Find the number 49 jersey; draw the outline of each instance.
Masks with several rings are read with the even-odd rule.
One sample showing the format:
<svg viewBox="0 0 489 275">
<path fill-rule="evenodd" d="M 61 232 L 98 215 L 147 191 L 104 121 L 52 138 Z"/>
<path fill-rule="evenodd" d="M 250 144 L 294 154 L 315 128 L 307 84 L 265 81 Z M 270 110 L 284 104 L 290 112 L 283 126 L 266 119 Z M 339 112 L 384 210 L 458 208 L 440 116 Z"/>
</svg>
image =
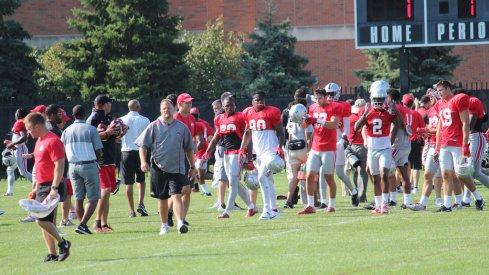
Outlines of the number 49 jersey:
<svg viewBox="0 0 489 275">
<path fill-rule="evenodd" d="M 279 143 L 275 129 L 276 125 L 281 123 L 281 112 L 278 108 L 271 106 L 266 106 L 265 108 L 257 112 L 253 107 L 248 107 L 243 111 L 243 115 L 245 119 L 246 124 L 251 131 L 252 129 L 252 136 L 253 148 L 257 155 L 261 155 L 267 153 L 273 154 L 279 145 Z"/>
<path fill-rule="evenodd" d="M 383 109 L 379 110 L 374 109 L 373 107 L 369 107 L 371 112 L 367 115 L 366 122 L 366 131 L 368 142 L 368 147 L 372 149 L 380 150 L 382 149 L 391 148 L 390 139 L 391 127 L 391 123 L 395 120 L 396 116 Z"/>
</svg>

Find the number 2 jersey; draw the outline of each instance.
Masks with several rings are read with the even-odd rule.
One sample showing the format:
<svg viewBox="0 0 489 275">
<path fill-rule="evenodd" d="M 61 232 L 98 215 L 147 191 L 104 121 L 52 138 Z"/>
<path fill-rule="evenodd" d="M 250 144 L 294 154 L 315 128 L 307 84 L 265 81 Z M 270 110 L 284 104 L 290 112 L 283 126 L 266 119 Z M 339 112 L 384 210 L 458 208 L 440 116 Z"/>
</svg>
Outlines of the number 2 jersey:
<svg viewBox="0 0 489 275">
<path fill-rule="evenodd" d="M 365 122 L 368 148 L 371 149 L 380 150 L 384 149 L 391 148 L 390 134 L 391 132 L 391 123 L 395 120 L 396 116 L 395 114 L 391 114 L 388 110 L 384 109 L 376 109 L 371 106 L 369 108 L 370 111 L 366 118 L 366 124 Z"/>
<path fill-rule="evenodd" d="M 267 153 L 274 154 L 279 144 L 275 128 L 277 124 L 281 124 L 281 112 L 278 108 L 271 106 L 265 106 L 261 111 L 257 111 L 252 107 L 248 107 L 242 112 L 245 119 L 246 125 L 250 129 L 252 130 L 252 136 L 253 148 L 257 155 L 259 156 Z"/>
<path fill-rule="evenodd" d="M 311 149 L 318 152 L 332 151 L 336 151 L 337 133 L 337 129 L 329 129 L 319 124 L 314 124 L 314 129 L 312 147 Z M 343 110 L 341 105 L 337 103 L 332 102 L 327 104 L 323 106 L 319 106 L 318 104 L 314 104 L 309 107 L 309 115 L 315 118 L 321 119 L 330 122 L 333 117 L 337 117 L 341 121 L 343 118 Z"/>
<path fill-rule="evenodd" d="M 459 113 L 460 113 L 469 109 L 469 96 L 465 94 L 457 94 L 451 98 L 447 101 L 442 99 L 438 101 L 434 107 L 438 115 L 439 121 L 441 124 L 441 138 L 442 136 L 441 145 L 444 146 L 456 146 L 461 147 L 463 144 L 463 135 L 462 122 Z"/>
</svg>

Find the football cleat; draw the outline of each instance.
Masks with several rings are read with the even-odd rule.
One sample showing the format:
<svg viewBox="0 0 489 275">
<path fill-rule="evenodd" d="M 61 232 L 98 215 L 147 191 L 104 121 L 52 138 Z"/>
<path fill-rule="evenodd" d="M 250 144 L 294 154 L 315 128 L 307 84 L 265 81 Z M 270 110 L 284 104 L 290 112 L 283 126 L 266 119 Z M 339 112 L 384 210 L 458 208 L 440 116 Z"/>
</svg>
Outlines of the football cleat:
<svg viewBox="0 0 489 275">
<path fill-rule="evenodd" d="M 294 208 L 294 206 L 292 202 L 287 202 L 289 201 L 285 202 L 284 207 L 285 208 Z"/>
<path fill-rule="evenodd" d="M 451 208 L 452 208 L 452 210 L 462 209 L 464 207 L 460 204 L 456 203 L 454 203 Z"/>
<path fill-rule="evenodd" d="M 485 202 L 481 197 L 481 200 L 476 200 L 475 204 L 476 208 L 476 210 L 480 210 L 481 212 L 483 209 L 484 204 L 485 206 Z"/>
<path fill-rule="evenodd" d="M 358 193 L 356 194 L 351 196 L 351 202 L 353 207 L 358 207 L 359 204 Z"/>
<path fill-rule="evenodd" d="M 367 210 L 374 210 L 375 208 L 375 204 L 373 201 L 372 203 L 368 203 L 363 205 L 363 208 Z"/>
<path fill-rule="evenodd" d="M 388 205 L 386 204 L 382 204 L 381 207 L 380 212 L 381 210 L 381 214 L 388 214 L 389 212 Z"/>
<path fill-rule="evenodd" d="M 307 207 L 306 207 L 302 210 L 297 213 L 297 214 L 301 215 L 310 214 L 316 213 L 316 210 L 312 207 L 308 205 Z"/>
<path fill-rule="evenodd" d="M 448 208 L 443 205 L 438 209 L 433 212 L 439 213 L 446 212 L 452 212 L 452 208 L 450 207 Z"/>
<path fill-rule="evenodd" d="M 325 211 L 325 212 L 330 213 L 335 213 L 335 208 L 333 207 L 328 207 Z"/>
<path fill-rule="evenodd" d="M 396 207 L 397 206 L 397 202 L 395 201 L 391 201 L 393 200 L 389 201 L 389 206 L 392 207 Z"/>
<path fill-rule="evenodd" d="M 382 214 L 381 210 L 379 208 L 375 208 L 369 213 L 372 215 L 378 214 Z"/>
<path fill-rule="evenodd" d="M 256 207 L 253 209 L 248 209 L 246 216 L 247 217 L 251 217 L 258 213 L 258 209 Z"/>
<path fill-rule="evenodd" d="M 220 215 L 216 218 L 221 219 L 229 219 L 230 218 L 229 214 L 225 213 L 224 213 Z"/>
<path fill-rule="evenodd" d="M 161 235 L 165 235 L 169 233 L 169 229 L 168 225 L 164 225 L 162 224 L 160 231 L 159 235 L 160 234 Z"/>
<path fill-rule="evenodd" d="M 461 205 L 463 206 L 461 207 L 471 207 L 471 203 L 469 201 L 468 203 L 463 201 L 462 201 Z"/>
<path fill-rule="evenodd" d="M 410 210 L 417 211 L 424 211 L 426 210 L 426 206 L 419 204 L 421 203 L 417 203 L 413 205 L 413 204 L 407 206 Z"/>
<path fill-rule="evenodd" d="M 321 203 L 319 207 L 317 208 L 324 209 L 328 208 L 328 205 L 324 203 Z"/>
</svg>

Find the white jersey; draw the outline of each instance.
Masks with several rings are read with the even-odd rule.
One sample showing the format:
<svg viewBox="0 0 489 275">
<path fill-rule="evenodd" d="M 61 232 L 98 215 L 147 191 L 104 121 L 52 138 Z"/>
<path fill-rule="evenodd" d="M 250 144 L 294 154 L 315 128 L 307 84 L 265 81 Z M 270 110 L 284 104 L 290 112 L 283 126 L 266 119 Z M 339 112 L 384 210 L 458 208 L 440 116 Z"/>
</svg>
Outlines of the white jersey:
<svg viewBox="0 0 489 275">
<path fill-rule="evenodd" d="M 313 126 L 311 125 L 304 129 L 297 123 L 296 123 L 289 121 L 286 126 L 286 128 L 288 132 L 291 137 L 290 140 L 306 140 L 306 133 L 312 133 L 313 131 Z"/>
</svg>

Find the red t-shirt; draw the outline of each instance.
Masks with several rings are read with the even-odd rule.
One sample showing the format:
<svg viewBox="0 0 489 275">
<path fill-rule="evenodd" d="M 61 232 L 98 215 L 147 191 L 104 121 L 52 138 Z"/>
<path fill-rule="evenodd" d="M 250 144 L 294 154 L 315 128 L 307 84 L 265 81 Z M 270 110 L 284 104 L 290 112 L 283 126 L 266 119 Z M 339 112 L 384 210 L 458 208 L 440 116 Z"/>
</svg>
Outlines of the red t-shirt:
<svg viewBox="0 0 489 275">
<path fill-rule="evenodd" d="M 21 131 L 23 131 L 27 130 L 25 125 L 22 119 L 17 119 L 19 120 L 16 120 L 13 126 L 12 131 L 14 133 L 18 135 L 19 135 Z"/>
<path fill-rule="evenodd" d="M 65 153 L 63 144 L 57 135 L 51 132 L 38 139 L 35 145 L 34 154 L 35 162 L 36 182 L 41 183 L 51 182 L 54 178 L 54 170 L 55 166 L 53 162 L 61 159 L 65 157 Z"/>
<path fill-rule="evenodd" d="M 189 114 L 187 117 L 183 117 L 180 112 L 179 112 L 174 115 L 174 119 L 175 119 L 185 124 L 189 129 L 192 137 L 194 137 L 199 134 L 196 131 L 196 120 L 194 116 Z"/>
<path fill-rule="evenodd" d="M 319 124 L 315 124 L 314 127 L 312 149 L 319 152 L 332 151 L 336 151 L 336 146 L 337 138 L 336 129 L 328 129 L 324 127 Z M 332 102 L 322 106 L 317 105 L 319 104 L 311 105 L 309 109 L 309 115 L 315 118 L 319 118 L 324 120 L 328 122 L 332 121 L 332 117 L 336 117 L 340 120 L 342 120 L 343 111 L 340 104 Z"/>
<path fill-rule="evenodd" d="M 436 104 L 435 107 L 437 111 L 439 120 L 442 124 L 442 140 L 441 144 L 449 146 L 457 146 L 459 147 L 463 145 L 463 135 L 462 124 L 459 113 L 460 113 L 469 109 L 469 97 L 465 94 L 457 94 L 447 101 L 443 100 Z"/>
<path fill-rule="evenodd" d="M 204 135 L 206 128 L 205 124 L 200 120 L 195 122 L 196 135 Z M 197 151 L 196 156 L 196 158 L 202 158 L 208 147 L 208 142 L 206 138 L 203 138 L 202 141 L 205 144 Z"/>
<path fill-rule="evenodd" d="M 420 114 L 423 119 L 424 119 L 427 114 L 428 110 L 426 108 L 422 107 L 418 108 L 415 111 Z"/>
<path fill-rule="evenodd" d="M 469 100 L 469 114 L 470 114 L 477 115 L 475 116 L 479 119 L 482 119 L 484 116 L 485 112 L 484 107 L 482 103 L 478 98 L 474 97 L 470 97 Z"/>
<path fill-rule="evenodd" d="M 348 138 L 349 142 L 352 144 L 358 144 L 363 145 L 364 143 L 363 137 L 362 136 L 361 129 L 357 132 L 354 131 L 354 127 L 357 121 L 359 120 L 360 116 L 356 114 L 351 114 L 350 119 L 350 132 Z"/>
<path fill-rule="evenodd" d="M 439 121 L 436 109 L 435 107 L 438 102 L 434 104 L 436 105 L 432 107 L 427 111 L 428 119 L 429 119 L 428 128 L 437 130 L 438 125 L 438 121 Z M 434 134 L 430 134 L 430 143 L 431 145 L 435 145 L 436 143 L 436 133 L 432 133 Z"/>
<path fill-rule="evenodd" d="M 368 137 L 376 138 L 381 137 L 386 137 L 390 135 L 391 129 L 391 124 L 397 116 L 390 113 L 384 109 L 376 109 L 370 106 L 370 111 L 366 119 L 366 133 Z"/>
<path fill-rule="evenodd" d="M 418 140 L 419 136 L 417 133 L 418 128 L 422 128 L 426 127 L 425 121 L 424 121 L 422 116 L 419 112 L 413 111 L 412 112 L 412 126 L 411 124 L 412 130 L 412 135 L 410 138 L 411 142 L 412 141 Z"/>
<path fill-rule="evenodd" d="M 343 119 L 346 118 L 350 117 L 351 113 L 351 108 L 352 106 L 348 103 L 344 101 L 336 102 L 341 106 L 342 110 L 342 115 L 340 119 L 340 128 L 338 128 L 342 131 L 344 131 Z M 350 133 L 352 129 L 350 127 Z"/>
<path fill-rule="evenodd" d="M 203 134 L 204 139 L 206 139 L 213 136 L 215 132 L 214 128 L 206 121 L 202 119 L 199 119 L 199 123 L 200 122 L 205 126 Z"/>
</svg>

